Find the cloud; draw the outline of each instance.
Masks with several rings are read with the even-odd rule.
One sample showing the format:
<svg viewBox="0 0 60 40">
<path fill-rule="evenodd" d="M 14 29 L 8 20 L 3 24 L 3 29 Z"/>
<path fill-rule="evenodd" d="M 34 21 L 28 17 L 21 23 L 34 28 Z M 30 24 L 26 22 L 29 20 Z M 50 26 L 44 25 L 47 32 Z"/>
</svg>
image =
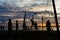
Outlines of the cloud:
<svg viewBox="0 0 60 40">
<path fill-rule="evenodd" d="M 29 6 L 33 4 L 39 4 L 44 3 L 44 4 L 48 1 L 46 0 L 21 0 L 23 1 L 19 0 L 17 1 L 17 5 L 21 7 L 25 6 Z M 44 2 L 43 3 L 43 1 L 44 1 Z"/>
<path fill-rule="evenodd" d="M 20 7 L 26 6 L 30 6 L 31 4 L 35 4 L 35 3 L 39 4 L 44 3 L 44 4 L 48 1 L 46 0 L 0 0 L 0 2 L 6 2 L 11 4 L 15 4 Z"/>
<path fill-rule="evenodd" d="M 26 6 L 33 2 L 33 0 L 0 0 L 0 3 L 4 2 L 2 3 L 8 3 L 12 5 L 12 4 L 16 4 L 16 5 L 21 7 Z"/>
<path fill-rule="evenodd" d="M 26 6 L 31 4 L 34 0 L 21 0 L 23 1 L 19 0 L 18 0 L 16 4 L 21 7 Z"/>
<path fill-rule="evenodd" d="M 48 4 L 52 4 L 52 0 L 49 0 L 50 1 L 47 0 L 0 0 L 0 2 L 1 6 L 3 2 L 4 4 L 4 2 L 9 4 L 10 5 L 14 6 L 15 8 L 15 6 L 20 7 L 28 6 L 41 4 L 44 5 L 42 4 L 47 4 L 47 1 L 48 1 Z M 56 12 L 60 12 L 58 9 L 60 8 L 60 0 L 55 0 L 56 5 L 56 9 L 59 11 Z"/>
<path fill-rule="evenodd" d="M 44 4 L 47 3 L 47 0 L 0 0 L 0 2 L 6 2 L 12 4 L 16 4 L 16 5 L 21 7 L 26 6 L 28 6 L 35 3 L 39 4 L 44 3 Z M 50 2 L 50 0 L 49 0 L 49 4 Z"/>
</svg>

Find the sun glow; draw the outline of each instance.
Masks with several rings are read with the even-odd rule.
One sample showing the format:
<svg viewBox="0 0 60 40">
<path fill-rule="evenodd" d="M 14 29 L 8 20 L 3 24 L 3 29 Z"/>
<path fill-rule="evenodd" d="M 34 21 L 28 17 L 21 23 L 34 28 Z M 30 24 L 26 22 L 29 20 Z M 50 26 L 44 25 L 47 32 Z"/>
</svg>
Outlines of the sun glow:
<svg viewBox="0 0 60 40">
<path fill-rule="evenodd" d="M 51 27 L 55 27 L 56 25 L 57 24 L 53 23 L 52 22 Z M 43 27 L 46 27 L 46 25 L 47 24 L 43 23 Z M 38 26 L 42 27 L 42 24 L 38 24 Z M 60 24 L 59 25 L 60 27 Z"/>
</svg>

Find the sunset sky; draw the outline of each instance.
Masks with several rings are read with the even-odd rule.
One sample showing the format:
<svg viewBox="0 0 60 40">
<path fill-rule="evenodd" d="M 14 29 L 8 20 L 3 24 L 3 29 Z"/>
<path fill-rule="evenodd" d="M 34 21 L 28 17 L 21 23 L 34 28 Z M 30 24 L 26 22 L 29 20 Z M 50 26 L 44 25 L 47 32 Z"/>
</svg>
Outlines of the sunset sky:
<svg viewBox="0 0 60 40">
<path fill-rule="evenodd" d="M 8 5 L 9 6 L 9 5 L 15 7 L 16 6 L 16 7 L 20 7 L 20 10 L 19 10 L 20 11 L 22 8 L 23 10 L 27 10 L 27 11 L 34 11 L 37 12 L 38 11 L 40 12 L 40 11 L 45 11 L 45 8 L 46 8 L 46 10 L 48 10 L 48 11 L 53 11 L 53 7 L 52 7 L 52 0 L 0 0 L 0 5 L 4 5 L 6 3 L 6 5 L 5 6 Z M 4 20 L 5 19 L 12 17 L 14 19 L 14 18 L 19 18 L 20 16 L 21 15 L 21 17 L 25 15 L 22 13 L 20 14 L 20 13 L 4 13 L 3 14 L 1 13 L 1 15 L 0 16 L 2 16 L 2 17 L 0 17 L 0 19 Z M 57 13 L 60 13 L 60 0 L 55 0 L 56 8 L 57 9 Z M 47 8 L 46 8 L 47 1 L 48 1 L 48 5 L 47 5 Z M 50 17 L 49 15 L 47 15 L 45 17 L 47 16 L 48 17 L 49 16 Z M 39 21 L 42 21 L 37 17 L 39 19 Z M 4 19 L 1 18 L 3 17 Z M 21 14 L 23 14 L 23 15 L 21 15 Z M 54 21 L 53 19 L 52 21 Z M 60 17 L 60 14 L 59 17 Z M 21 20 L 21 19 L 18 19 Z M 46 19 L 47 20 L 47 18 Z M 38 16 L 38 15 L 37 15 Z M 51 16 L 52 17 L 52 16 Z"/>
<path fill-rule="evenodd" d="M 20 7 L 29 6 L 37 4 L 37 5 L 40 4 L 47 4 L 47 0 L 0 0 L 0 4 L 4 3 L 8 3 L 14 6 L 18 5 L 16 6 Z M 57 11 L 59 14 L 60 12 L 60 0 L 55 0 Z M 51 4 L 51 0 L 48 0 L 48 4 Z"/>
</svg>

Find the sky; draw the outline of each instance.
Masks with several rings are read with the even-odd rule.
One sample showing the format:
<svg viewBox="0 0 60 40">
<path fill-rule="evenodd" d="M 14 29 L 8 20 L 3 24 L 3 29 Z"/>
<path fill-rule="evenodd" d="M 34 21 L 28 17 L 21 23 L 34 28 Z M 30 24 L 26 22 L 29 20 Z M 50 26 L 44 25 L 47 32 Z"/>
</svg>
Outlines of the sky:
<svg viewBox="0 0 60 40">
<path fill-rule="evenodd" d="M 6 2 L 12 4 L 17 4 L 17 6 L 23 7 L 24 6 L 28 6 L 32 4 L 36 4 L 34 3 L 38 4 L 45 3 L 47 2 L 44 0 L 0 0 L 0 2 Z M 43 3 L 43 1 L 44 1 L 44 2 Z"/>
<path fill-rule="evenodd" d="M 0 4 L 2 2 L 6 2 L 12 4 L 16 4 L 21 7 L 26 6 L 28 6 L 36 3 L 37 4 L 43 4 L 47 3 L 47 0 L 0 0 Z M 56 0 L 57 4 L 59 4 L 59 0 Z M 51 0 L 48 0 L 49 3 L 51 3 Z"/>
<path fill-rule="evenodd" d="M 52 3 L 51 0 L 5 0 L 0 0 L 0 4 L 4 3 L 8 3 L 15 6 L 22 7 L 26 6 L 30 6 L 34 4 L 47 4 L 47 1 L 48 1 L 48 4 L 51 4 Z M 60 0 L 55 0 L 57 12 L 60 13 Z"/>
<path fill-rule="evenodd" d="M 43 5 L 47 4 L 47 1 L 48 1 L 48 4 L 51 5 L 52 4 L 51 0 L 5 0 L 0 0 L 0 5 L 2 5 L 2 3 L 7 3 L 11 5 L 21 7 L 30 6 L 36 4 L 38 5 L 42 4 Z M 55 0 L 56 8 L 58 13 L 60 13 L 60 0 Z M 39 10 L 37 9 L 41 10 L 43 9 L 38 9 L 40 8 L 40 5 L 39 7 L 39 8 L 38 7 L 34 7 L 34 9 L 33 7 L 34 11 L 37 10 Z M 5 16 L 15 16 L 13 15 L 9 15 L 11 14 L 7 15 Z M 43 8 L 45 9 L 45 6 L 41 7 Z M 51 10 L 50 8 L 49 10 Z M 48 7 L 49 7 L 49 6 L 48 5 Z"/>
</svg>

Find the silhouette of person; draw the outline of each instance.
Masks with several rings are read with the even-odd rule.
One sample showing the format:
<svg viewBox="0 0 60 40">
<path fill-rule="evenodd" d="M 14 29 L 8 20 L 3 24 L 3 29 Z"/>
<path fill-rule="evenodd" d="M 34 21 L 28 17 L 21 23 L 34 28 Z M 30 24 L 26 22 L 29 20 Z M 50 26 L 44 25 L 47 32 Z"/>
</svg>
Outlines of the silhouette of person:
<svg viewBox="0 0 60 40">
<path fill-rule="evenodd" d="M 18 31 L 18 20 L 16 20 L 16 31 Z"/>
<path fill-rule="evenodd" d="M 3 30 L 4 32 L 4 26 L 0 26 L 0 30 Z"/>
<path fill-rule="evenodd" d="M 0 26 L 0 30 L 2 30 L 2 26 Z"/>
<path fill-rule="evenodd" d="M 49 19 L 46 23 L 47 31 L 50 32 L 51 31 L 50 27 L 51 27 L 50 21 Z"/>
<path fill-rule="evenodd" d="M 32 30 L 32 28 L 34 24 L 34 23 L 33 19 L 30 19 L 30 20 L 32 24 L 31 28 Z"/>
<path fill-rule="evenodd" d="M 11 19 L 9 19 L 8 24 L 8 31 L 11 32 L 12 30 L 12 24 Z"/>
<path fill-rule="evenodd" d="M 4 30 L 4 25 L 2 28 L 3 32 Z"/>
<path fill-rule="evenodd" d="M 35 29 L 39 29 L 37 27 L 37 23 L 35 21 L 34 25 Z"/>
</svg>

